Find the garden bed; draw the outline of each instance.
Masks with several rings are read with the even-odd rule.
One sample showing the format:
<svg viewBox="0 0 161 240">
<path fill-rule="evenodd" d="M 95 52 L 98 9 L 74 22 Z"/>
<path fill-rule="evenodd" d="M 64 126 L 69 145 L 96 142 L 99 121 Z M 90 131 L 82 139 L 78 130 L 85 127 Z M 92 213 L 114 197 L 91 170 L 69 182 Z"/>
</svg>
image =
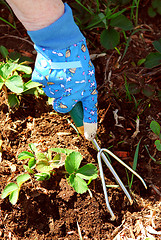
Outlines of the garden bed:
<svg viewBox="0 0 161 240">
<path fill-rule="evenodd" d="M 150 154 L 159 161 L 161 157 L 160 152 L 156 150 L 154 143 L 155 137 L 150 130 L 150 121 L 155 120 L 161 123 L 161 105 L 159 99 L 155 97 L 146 97 L 141 93 L 135 96 L 140 103 L 135 110 L 136 105 L 128 100 L 125 88 L 125 80 L 124 75 L 133 82 L 144 80 L 155 85 L 156 89 L 160 89 L 160 67 L 150 70 L 137 65 L 138 60 L 147 56 L 149 52 L 153 50 L 152 41 L 161 37 L 161 21 L 157 19 L 151 23 L 145 16 L 140 14 L 139 24 L 150 31 L 144 31 L 141 36 L 137 33 L 133 35 L 130 45 L 124 58 L 121 62 L 116 51 L 106 51 L 103 56 L 99 56 L 104 50 L 100 48 L 98 38 L 92 39 L 97 47 L 93 49 L 89 44 L 90 53 L 99 55 L 93 60 L 96 70 L 96 78 L 99 92 L 98 101 L 98 141 L 101 147 L 109 148 L 113 152 L 124 160 L 128 165 L 132 166 L 137 145 L 140 140 L 140 144 L 137 171 L 143 178 L 148 186 L 147 191 L 135 176 L 132 188 L 131 195 L 134 200 L 132 207 L 120 188 L 108 188 L 108 193 L 110 204 L 116 216 L 116 221 L 110 221 L 110 215 L 106 207 L 100 177 L 93 181 L 89 186 L 92 196 L 88 192 L 84 194 L 77 194 L 68 184 L 63 172 L 64 168 L 60 168 L 49 180 L 44 182 L 30 181 L 23 185 L 17 205 L 12 206 L 8 199 L 0 200 L 0 239 L 24 240 L 49 239 L 80 239 L 79 228 L 83 239 L 145 239 L 150 233 L 157 240 L 161 239 L 159 232 L 161 228 L 161 183 L 160 179 L 161 173 L 161 165 L 155 163 L 150 157 L 145 147 L 147 146 Z M 68 123 L 67 119 L 71 120 L 68 114 L 63 115 L 55 113 L 51 106 L 47 104 L 47 97 L 28 96 L 22 97 L 20 107 L 13 111 L 9 111 L 4 93 L 0 91 L 0 139 L 2 139 L 2 157 L 0 165 L 1 192 L 8 183 L 15 180 L 16 176 L 23 172 L 23 165 L 25 161 L 18 161 L 18 154 L 23 151 L 29 151 L 29 143 L 35 143 L 40 151 L 44 153 L 47 149 L 57 147 L 78 150 L 83 156 L 83 164 L 92 163 L 98 167 L 97 158 L 97 153 L 92 144 L 76 133 L 72 126 Z M 4 46 L 10 51 L 18 51 L 35 59 L 35 52 L 25 30 L 17 20 L 17 27 L 16 31 L 5 24 L 0 28 L 0 45 Z M 121 165 L 112 159 L 113 165 L 124 184 L 128 184 L 126 171 Z M 116 185 L 115 181 L 107 168 L 103 166 L 107 185 Z M 118 116 L 122 116 L 117 125 L 113 112 L 118 108 Z M 136 133 L 136 124 L 137 116 L 139 116 L 139 131 Z M 1 12 L 5 18 L 7 9 Z M 140 9 L 142 14 L 145 9 Z M 107 78 L 110 71 L 111 77 Z"/>
</svg>

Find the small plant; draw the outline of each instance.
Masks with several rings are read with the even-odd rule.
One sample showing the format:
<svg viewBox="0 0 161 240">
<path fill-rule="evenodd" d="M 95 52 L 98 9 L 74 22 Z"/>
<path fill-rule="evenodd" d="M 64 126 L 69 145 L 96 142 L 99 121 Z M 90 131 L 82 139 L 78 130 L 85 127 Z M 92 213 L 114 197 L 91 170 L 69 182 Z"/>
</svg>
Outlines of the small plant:
<svg viewBox="0 0 161 240">
<path fill-rule="evenodd" d="M 155 141 L 155 145 L 158 151 L 161 151 L 161 127 L 159 123 L 155 121 L 152 121 L 150 124 L 150 126 L 151 130 L 155 133 L 158 139 L 156 140 Z"/>
<path fill-rule="evenodd" d="M 158 14 L 160 14 L 161 16 L 161 0 L 153 0 L 150 7 L 148 9 L 148 14 L 150 17 L 154 17 Z"/>
<path fill-rule="evenodd" d="M 90 163 L 83 166 L 84 167 L 79 168 L 82 160 L 82 157 L 80 153 L 78 152 L 71 152 L 67 157 L 65 161 L 65 168 L 68 174 L 67 175 L 67 179 L 69 183 L 74 189 L 77 193 L 81 193 L 81 194 L 87 191 L 88 190 L 88 186 L 92 180 L 97 178 L 97 169 L 94 165 Z M 88 180 L 88 183 L 87 183 L 83 180 Z"/>
<path fill-rule="evenodd" d="M 39 83 L 33 82 L 30 79 L 27 83 L 22 80 L 25 78 L 30 78 L 31 76 L 32 71 L 31 67 L 27 66 L 27 63 L 29 63 L 33 62 L 33 60 L 27 57 L 21 56 L 21 54 L 16 52 L 9 53 L 7 49 L 3 46 L 0 46 L 0 52 L 5 59 L 5 62 L 0 62 L 0 90 L 3 90 L 5 93 L 6 99 L 7 97 L 9 107 L 18 107 L 20 103 L 20 96 L 23 94 L 31 93 L 31 91 L 35 90 L 36 92 L 37 87 L 41 86 Z"/>
<path fill-rule="evenodd" d="M 11 204 L 15 205 L 16 204 L 18 200 L 19 194 L 22 184 L 29 180 L 30 179 L 30 175 L 28 174 L 23 174 L 19 176 L 18 176 L 16 180 L 17 183 L 13 183 L 13 182 L 8 184 L 3 191 L 2 195 L 1 196 L 2 200 L 3 199 L 9 196 L 9 202 L 10 200 Z"/>
<path fill-rule="evenodd" d="M 22 184 L 28 180 L 33 177 L 38 181 L 42 181 L 47 180 L 55 173 L 55 169 L 65 165 L 66 175 L 68 182 L 74 189 L 78 193 L 83 193 L 88 190 L 88 186 L 92 180 L 97 178 L 97 168 L 92 164 L 87 164 L 80 168 L 79 169 L 82 159 L 82 155 L 78 152 L 69 149 L 55 148 L 48 149 L 48 152 L 45 153 L 39 152 L 34 144 L 29 144 L 31 152 L 27 151 L 23 151 L 18 155 L 18 159 L 21 160 L 29 159 L 28 161 L 28 165 L 23 165 L 24 169 L 28 172 L 17 177 L 17 183 L 10 183 L 5 187 L 1 196 L 2 200 L 8 196 L 11 203 L 15 205 L 18 200 L 19 192 Z M 66 158 L 63 162 L 63 155 Z M 87 184 L 84 180 L 88 180 Z M 53 157 L 53 152 L 56 153 Z"/>
<path fill-rule="evenodd" d="M 159 41 L 155 41 L 152 43 L 154 47 L 157 51 L 158 52 L 153 52 L 149 53 L 145 60 L 145 67 L 147 68 L 151 68 L 161 65 L 161 39 L 157 40 Z"/>
<path fill-rule="evenodd" d="M 75 9 L 76 13 L 76 21 L 79 26 L 82 30 L 90 30 L 97 29 L 101 30 L 100 41 L 103 47 L 107 49 L 114 49 L 120 42 L 120 34 L 122 31 L 126 39 L 126 36 L 125 31 L 128 31 L 133 29 L 133 25 L 131 21 L 124 14 L 124 12 L 128 9 L 126 8 L 121 9 L 123 10 L 119 10 L 119 6 L 112 3 L 112 1 L 102 3 L 102 5 L 100 8 L 100 4 L 99 0 L 96 1 L 96 6 L 92 8 L 90 3 L 86 7 L 78 0 L 75 1 L 79 4 L 74 4 L 71 6 Z"/>
<path fill-rule="evenodd" d="M 154 96 L 155 92 L 155 87 L 152 85 L 148 83 L 147 83 L 146 79 L 142 78 L 140 78 L 138 82 L 134 83 L 135 82 L 131 83 L 127 83 L 128 87 L 129 94 L 134 95 L 141 93 L 142 94 L 147 97 L 151 97 Z"/>
<path fill-rule="evenodd" d="M 134 156 L 133 167 L 132 167 L 134 171 L 136 171 L 138 159 L 139 152 L 139 148 L 141 140 L 141 138 L 137 145 Z M 130 181 L 129 175 L 127 171 L 126 169 L 126 171 L 128 180 L 128 185 L 130 190 L 131 189 L 133 182 L 134 173 L 133 175 L 132 173 L 131 179 Z"/>
</svg>

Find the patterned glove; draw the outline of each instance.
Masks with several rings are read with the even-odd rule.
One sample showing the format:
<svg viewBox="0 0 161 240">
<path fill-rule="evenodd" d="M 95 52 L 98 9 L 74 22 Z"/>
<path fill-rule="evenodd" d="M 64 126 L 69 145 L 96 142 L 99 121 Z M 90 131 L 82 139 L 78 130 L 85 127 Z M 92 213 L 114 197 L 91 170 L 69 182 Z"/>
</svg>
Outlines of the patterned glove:
<svg viewBox="0 0 161 240">
<path fill-rule="evenodd" d="M 72 110 L 72 109 L 78 101 L 82 102 L 84 117 L 84 134 L 87 139 L 91 140 L 95 137 L 97 129 L 97 94 L 94 67 L 90 60 L 89 53 L 87 48 L 86 41 L 73 19 L 72 12 L 69 6 L 65 3 L 65 10 L 64 15 L 55 22 L 47 27 L 36 31 L 28 31 L 28 33 L 35 44 L 35 48 L 38 52 L 33 73 L 32 80 L 41 83 L 45 94 L 49 97 L 54 98 L 53 105 L 54 110 L 61 113 L 66 113 Z"/>
</svg>

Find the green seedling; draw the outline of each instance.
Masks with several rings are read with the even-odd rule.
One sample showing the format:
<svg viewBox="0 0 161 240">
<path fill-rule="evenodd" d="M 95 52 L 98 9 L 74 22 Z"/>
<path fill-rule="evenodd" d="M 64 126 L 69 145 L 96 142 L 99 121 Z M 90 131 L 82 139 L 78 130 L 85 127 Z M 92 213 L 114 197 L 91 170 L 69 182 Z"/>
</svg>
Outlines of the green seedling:
<svg viewBox="0 0 161 240">
<path fill-rule="evenodd" d="M 87 191 L 88 190 L 88 186 L 92 180 L 97 178 L 97 168 L 92 164 L 91 163 L 87 164 L 80 168 L 80 165 L 83 158 L 79 152 L 71 152 L 67 157 L 65 161 L 65 168 L 68 174 L 67 177 L 67 179 L 69 183 L 74 189 L 77 193 L 81 193 L 81 194 Z M 89 181 L 88 182 L 87 184 L 85 180 Z"/>
<path fill-rule="evenodd" d="M 161 151 L 161 127 L 159 123 L 155 121 L 153 121 L 150 123 L 150 127 L 154 134 L 156 134 L 156 137 L 159 139 L 155 140 L 155 145 L 158 151 Z"/>
<path fill-rule="evenodd" d="M 47 153 L 40 153 L 34 144 L 29 144 L 29 146 L 31 150 L 31 152 L 25 151 L 21 152 L 18 156 L 18 159 L 21 160 L 29 159 L 28 164 L 29 165 L 23 165 L 24 169 L 30 174 L 33 174 L 36 179 L 36 180 L 40 181 L 47 180 L 51 177 L 52 174 L 54 174 L 54 169 L 57 168 L 58 168 L 64 165 L 64 162 L 62 161 L 61 154 L 68 154 L 74 150 L 63 149 L 61 152 L 60 149 L 54 148 L 48 149 Z M 57 154 L 54 156 L 52 156 L 52 152 L 56 152 L 57 150 Z"/>
<path fill-rule="evenodd" d="M 145 79 L 138 79 L 140 80 L 136 83 L 132 82 L 134 83 L 130 83 L 126 84 L 128 85 L 129 94 L 131 95 L 135 95 L 140 93 L 144 95 L 144 96 L 149 98 L 154 96 L 155 94 L 155 87 L 153 85 L 149 84 L 147 84 Z"/>
<path fill-rule="evenodd" d="M 0 90 L 4 90 L 6 98 L 8 101 L 9 108 L 18 107 L 20 103 L 20 96 L 23 94 L 30 94 L 35 92 L 36 95 L 36 91 L 41 85 L 41 84 L 34 82 L 33 83 L 30 79 L 27 83 L 22 80 L 26 78 L 31 78 L 31 75 L 32 71 L 31 67 L 26 65 L 33 62 L 33 60 L 27 57 L 23 57 L 20 53 L 15 52 L 13 53 L 9 53 L 7 49 L 3 46 L 0 46 L 0 52 L 4 59 L 5 57 L 5 61 L 1 62 L 0 63 Z"/>
<path fill-rule="evenodd" d="M 88 186 L 92 180 L 97 178 L 97 168 L 92 164 L 87 164 L 79 169 L 82 159 L 82 155 L 78 152 L 69 149 L 55 148 L 48 149 L 46 153 L 39 152 L 35 145 L 31 143 L 29 146 L 31 151 L 22 151 L 18 156 L 19 161 L 28 160 L 28 164 L 23 166 L 28 173 L 23 174 L 17 177 L 17 183 L 9 183 L 4 189 L 1 198 L 5 198 L 9 195 L 9 199 L 12 204 L 16 204 L 18 200 L 20 188 L 22 184 L 28 180 L 33 176 L 37 181 L 41 181 L 48 180 L 55 173 L 55 169 L 57 169 L 65 165 L 66 174 L 68 182 L 74 189 L 77 193 L 84 193 L 89 189 Z M 84 180 L 88 180 L 87 184 Z"/>
<path fill-rule="evenodd" d="M 23 174 L 19 176 L 18 176 L 16 180 L 17 183 L 10 183 L 5 187 L 1 196 L 2 200 L 3 199 L 9 196 L 9 201 L 12 202 L 10 203 L 14 205 L 16 204 L 18 200 L 19 194 L 22 184 L 29 180 L 31 178 L 29 174 Z"/>
</svg>

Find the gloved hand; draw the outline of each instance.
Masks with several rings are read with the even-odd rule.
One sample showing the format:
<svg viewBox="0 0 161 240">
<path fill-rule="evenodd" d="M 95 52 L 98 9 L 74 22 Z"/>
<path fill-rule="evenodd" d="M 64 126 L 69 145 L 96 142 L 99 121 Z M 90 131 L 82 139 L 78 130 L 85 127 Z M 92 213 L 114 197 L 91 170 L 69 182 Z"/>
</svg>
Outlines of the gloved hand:
<svg viewBox="0 0 161 240">
<path fill-rule="evenodd" d="M 82 102 L 84 117 L 84 134 L 87 139 L 91 140 L 95 137 L 97 129 L 97 95 L 94 66 L 91 62 L 85 39 L 73 19 L 72 12 L 69 6 L 65 3 L 65 10 L 64 15 L 48 27 L 35 31 L 28 31 L 28 33 L 35 44 L 35 48 L 38 52 L 33 73 L 32 80 L 41 83 L 45 94 L 49 97 L 54 98 L 53 105 L 54 110 L 61 113 L 66 113 L 70 111 L 78 101 Z"/>
</svg>

